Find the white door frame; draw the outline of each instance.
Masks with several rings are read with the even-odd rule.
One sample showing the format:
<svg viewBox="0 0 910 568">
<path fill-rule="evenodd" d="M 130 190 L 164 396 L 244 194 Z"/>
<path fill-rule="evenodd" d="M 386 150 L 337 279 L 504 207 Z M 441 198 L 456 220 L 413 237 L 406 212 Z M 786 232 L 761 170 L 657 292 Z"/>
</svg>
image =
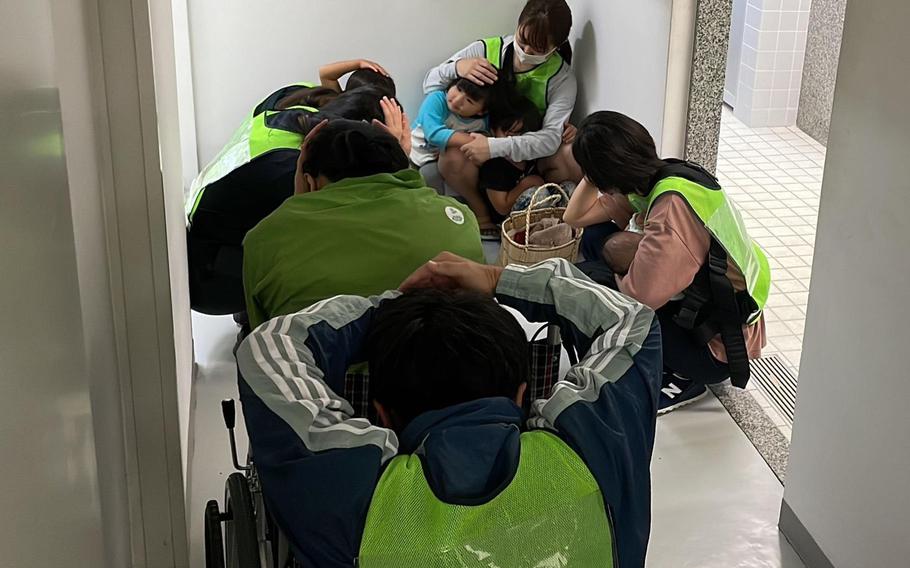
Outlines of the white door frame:
<svg viewBox="0 0 910 568">
<path fill-rule="evenodd" d="M 187 532 L 178 412 L 174 322 L 172 311 L 165 205 L 160 158 L 148 4 L 146 0 L 59 0 L 54 9 L 57 67 L 65 70 L 69 63 L 81 63 L 72 69 L 89 69 L 88 73 L 71 72 L 60 80 L 67 160 L 74 200 L 85 203 L 97 200 L 80 213 L 86 226 L 91 216 L 103 226 L 76 231 L 77 263 L 89 258 L 88 247 L 106 249 L 106 261 L 95 262 L 94 272 L 80 268 L 80 288 L 84 311 L 90 310 L 98 332 L 87 340 L 87 350 L 100 353 L 89 361 L 89 373 L 95 372 L 96 386 L 92 393 L 92 405 L 103 410 L 95 426 L 104 430 L 105 443 L 97 449 L 98 467 L 107 473 L 105 485 L 101 487 L 107 561 L 112 566 L 157 567 L 188 567 Z M 98 270 L 108 275 L 107 282 L 98 282 Z M 92 175 L 73 176 L 79 169 Z"/>
</svg>

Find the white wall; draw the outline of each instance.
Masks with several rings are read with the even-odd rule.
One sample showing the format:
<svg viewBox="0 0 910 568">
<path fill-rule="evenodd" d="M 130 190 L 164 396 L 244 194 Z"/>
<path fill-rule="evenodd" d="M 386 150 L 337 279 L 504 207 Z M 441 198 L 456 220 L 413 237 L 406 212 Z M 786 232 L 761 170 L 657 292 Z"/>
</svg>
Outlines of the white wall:
<svg viewBox="0 0 910 568">
<path fill-rule="evenodd" d="M 325 0 L 302 2 L 291 0 L 266 0 L 253 4 L 243 0 L 188 0 L 199 163 L 207 163 L 218 151 L 251 107 L 273 89 L 298 80 L 317 80 L 317 66 L 330 61 L 361 57 L 374 59 L 387 66 L 397 82 L 401 101 L 413 117 L 422 99 L 421 82 L 427 70 L 476 38 L 513 33 L 524 0 L 384 0 L 378 3 L 359 0 Z M 581 85 L 577 118 L 602 108 L 623 111 L 644 123 L 660 145 L 666 88 L 670 21 L 672 0 L 570 0 L 575 19 L 572 40 L 576 49 L 575 63 Z"/>
<path fill-rule="evenodd" d="M 591 112 L 598 110 L 614 110 L 622 112 L 638 120 L 651 132 L 660 149 L 663 127 L 666 92 L 672 0 L 570 0 L 574 18 L 573 37 L 576 54 L 574 64 L 580 87 L 575 117 L 579 120 Z"/>
<path fill-rule="evenodd" d="M 734 111 L 737 118 L 752 127 L 778 126 L 790 126 L 796 123 L 806 44 L 810 4 L 812 0 L 779 0 L 772 2 L 765 0 L 747 0 L 736 99 Z"/>
<path fill-rule="evenodd" d="M 179 118 L 179 132 L 183 185 L 189 186 L 198 173 L 198 167 L 194 94 L 193 90 L 192 63 L 189 28 L 188 0 L 171 0 L 169 13 L 172 26 L 173 56 L 173 76 L 177 111 Z M 149 6 L 152 11 L 152 21 L 153 37 L 157 27 L 168 25 L 167 19 L 163 17 L 159 19 L 157 14 L 164 16 L 169 12 L 166 7 Z"/>
<path fill-rule="evenodd" d="M 910 366 L 906 360 L 910 336 L 910 304 L 906 300 L 910 269 L 910 213 L 907 162 L 910 155 L 910 114 L 905 106 L 910 97 L 905 24 L 910 20 L 910 4 L 904 0 L 851 0 L 848 5 L 820 209 L 816 251 L 785 500 L 835 567 L 906 567 L 910 558 L 910 453 L 908 443 L 910 436 Z"/>
<path fill-rule="evenodd" d="M 411 116 L 415 115 L 422 99 L 421 84 L 426 71 L 477 38 L 513 33 L 524 0 L 465 0 L 458 2 L 446 0 L 323 0 L 302 2 L 298 0 L 188 0 L 199 160 L 204 165 L 217 153 L 246 114 L 263 97 L 278 87 L 302 80 L 318 81 L 318 66 L 340 59 L 365 58 L 376 60 L 386 66 L 396 81 L 401 101 Z"/>
</svg>

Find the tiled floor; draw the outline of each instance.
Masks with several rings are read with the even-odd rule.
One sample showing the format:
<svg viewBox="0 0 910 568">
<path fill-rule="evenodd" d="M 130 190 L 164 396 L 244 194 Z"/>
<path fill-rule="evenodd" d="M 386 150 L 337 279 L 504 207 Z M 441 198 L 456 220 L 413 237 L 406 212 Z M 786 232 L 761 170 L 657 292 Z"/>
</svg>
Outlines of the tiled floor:
<svg viewBox="0 0 910 568">
<path fill-rule="evenodd" d="M 826 149 L 796 127 L 766 128 L 750 128 L 735 118 L 729 108 L 723 112 L 718 164 L 718 176 L 723 186 L 740 208 L 751 236 L 761 245 L 768 255 L 772 270 L 773 287 L 766 311 L 767 330 L 769 341 L 765 354 L 778 354 L 798 372 L 800 361 L 822 178 Z M 789 439 L 792 424 L 775 411 L 754 384 L 749 389 Z"/>
</svg>

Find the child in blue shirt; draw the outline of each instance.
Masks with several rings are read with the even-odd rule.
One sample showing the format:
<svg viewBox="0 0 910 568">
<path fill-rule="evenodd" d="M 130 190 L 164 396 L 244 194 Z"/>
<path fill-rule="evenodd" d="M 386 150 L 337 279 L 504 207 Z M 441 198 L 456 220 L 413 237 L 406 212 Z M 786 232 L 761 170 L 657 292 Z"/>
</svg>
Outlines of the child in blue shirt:
<svg viewBox="0 0 910 568">
<path fill-rule="evenodd" d="M 465 79 L 458 79 L 446 90 L 433 92 L 427 96 L 422 104 L 412 132 L 412 148 L 410 159 L 418 168 L 439 159 L 439 154 L 450 148 L 458 148 L 472 141 L 471 132 L 489 132 L 488 107 L 493 93 L 491 87 L 483 87 Z"/>
</svg>

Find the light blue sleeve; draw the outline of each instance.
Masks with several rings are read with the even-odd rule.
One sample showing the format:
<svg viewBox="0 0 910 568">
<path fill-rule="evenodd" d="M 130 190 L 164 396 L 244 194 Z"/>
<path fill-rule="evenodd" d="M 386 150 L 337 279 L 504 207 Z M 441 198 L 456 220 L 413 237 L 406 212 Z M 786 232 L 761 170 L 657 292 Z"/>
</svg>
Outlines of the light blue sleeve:
<svg viewBox="0 0 910 568">
<path fill-rule="evenodd" d="M 445 91 L 436 91 L 427 96 L 421 106 L 417 119 L 417 123 L 423 130 L 427 143 L 441 151 L 445 150 L 449 140 L 455 132 L 446 126 L 446 120 L 449 115 Z"/>
</svg>

